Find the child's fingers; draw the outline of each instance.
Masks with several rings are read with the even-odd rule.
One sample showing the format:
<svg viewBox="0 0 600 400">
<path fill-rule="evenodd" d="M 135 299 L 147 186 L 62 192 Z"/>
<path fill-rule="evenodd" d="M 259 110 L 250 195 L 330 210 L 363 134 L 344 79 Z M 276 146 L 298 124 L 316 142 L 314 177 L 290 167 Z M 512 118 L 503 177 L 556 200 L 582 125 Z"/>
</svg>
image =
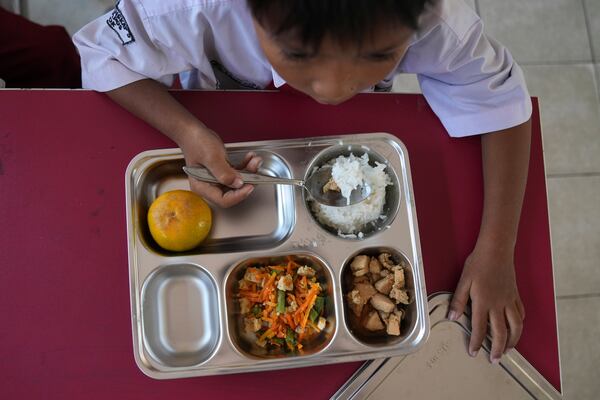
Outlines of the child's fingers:
<svg viewBox="0 0 600 400">
<path fill-rule="evenodd" d="M 239 203 L 249 196 L 254 188 L 252 185 L 245 185 L 241 188 L 224 192 L 219 186 L 206 183 L 190 178 L 190 186 L 192 190 L 218 206 L 224 208 L 229 208 Z"/>
<path fill-rule="evenodd" d="M 450 310 L 447 317 L 451 320 L 457 320 L 463 313 L 469 298 L 470 285 L 470 281 L 465 279 L 461 278 L 458 283 L 455 292 L 454 292 L 450 306 Z"/>
<path fill-rule="evenodd" d="M 221 157 L 216 157 L 203 165 L 208 168 L 211 173 L 221 184 L 235 189 L 239 189 L 243 186 L 243 182 L 238 172 L 229 164 L 225 158 Z"/>
<path fill-rule="evenodd" d="M 495 364 L 497 364 L 505 350 L 507 342 L 508 335 L 504 310 L 490 310 L 490 319 L 492 342 L 492 347 L 490 357 L 490 361 Z"/>
<path fill-rule="evenodd" d="M 481 309 L 475 300 L 472 305 L 472 321 L 471 319 L 472 330 L 471 337 L 469 345 L 469 354 L 473 357 L 475 357 L 480 349 L 487 332 L 487 328 L 488 314 L 487 310 Z"/>
<path fill-rule="evenodd" d="M 520 311 L 515 307 L 507 307 L 505 311 L 506 319 L 508 321 L 509 329 L 509 335 L 508 340 L 506 346 L 506 351 L 507 351 L 515 347 L 521 336 L 523 328 L 523 321 L 521 318 Z"/>
<path fill-rule="evenodd" d="M 247 170 L 251 172 L 256 173 L 262 164 L 263 162 L 262 158 L 258 156 L 254 156 L 248 163 L 245 168 Z"/>
</svg>

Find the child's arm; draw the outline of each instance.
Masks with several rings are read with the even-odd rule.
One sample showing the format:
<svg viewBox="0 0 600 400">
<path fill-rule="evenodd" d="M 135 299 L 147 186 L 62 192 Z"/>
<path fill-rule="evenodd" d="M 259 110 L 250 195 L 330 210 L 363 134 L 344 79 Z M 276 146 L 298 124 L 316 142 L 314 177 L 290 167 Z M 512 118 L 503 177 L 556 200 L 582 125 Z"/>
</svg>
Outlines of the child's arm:
<svg viewBox="0 0 600 400">
<path fill-rule="evenodd" d="M 224 191 L 218 186 L 190 179 L 191 189 L 222 207 L 230 207 L 244 200 L 253 191 L 253 186 L 243 183 L 238 173 L 228 162 L 223 144 L 218 135 L 204 125 L 171 96 L 164 85 L 149 79 L 144 79 L 107 92 L 108 96 L 132 113 L 160 131 L 176 142 L 183 152 L 187 165 L 204 165 L 225 186 L 233 189 Z M 257 170 L 261 161 L 259 157 L 249 152 L 240 168 L 245 168 L 253 172 Z"/>
<path fill-rule="evenodd" d="M 482 135 L 482 149 L 484 180 L 484 203 L 482 221 L 477 242 L 473 251 L 467 259 L 450 307 L 449 319 L 456 319 L 462 314 L 469 297 L 472 305 L 472 332 L 469 348 L 470 355 L 474 356 L 480 348 L 486 334 L 488 321 L 491 328 L 492 341 L 491 362 L 497 362 L 505 351 L 515 346 L 521 335 L 525 313 L 516 284 L 514 266 L 514 252 L 522 203 L 527 179 L 530 149 L 531 125 L 529 121 L 514 128 Z"/>
</svg>

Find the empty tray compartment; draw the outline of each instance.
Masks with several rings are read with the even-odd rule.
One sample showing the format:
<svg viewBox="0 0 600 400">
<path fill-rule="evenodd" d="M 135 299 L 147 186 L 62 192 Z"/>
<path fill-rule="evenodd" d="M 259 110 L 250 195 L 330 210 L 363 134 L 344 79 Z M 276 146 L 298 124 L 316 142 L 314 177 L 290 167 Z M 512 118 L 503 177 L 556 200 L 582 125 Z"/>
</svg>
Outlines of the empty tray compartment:
<svg viewBox="0 0 600 400">
<path fill-rule="evenodd" d="M 201 267 L 191 264 L 175 264 L 160 267 L 147 277 L 142 289 L 142 322 L 145 347 L 156 362 L 165 367 L 172 368 L 195 366 L 207 361 L 215 352 L 221 336 L 219 314 L 217 287 L 211 276 Z"/>
</svg>

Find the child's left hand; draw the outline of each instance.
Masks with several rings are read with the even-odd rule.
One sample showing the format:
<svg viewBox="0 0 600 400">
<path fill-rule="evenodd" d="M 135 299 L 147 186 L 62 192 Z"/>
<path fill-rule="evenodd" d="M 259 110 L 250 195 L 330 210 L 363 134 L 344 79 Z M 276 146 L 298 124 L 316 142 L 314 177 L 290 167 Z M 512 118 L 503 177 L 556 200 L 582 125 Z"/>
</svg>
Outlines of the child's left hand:
<svg viewBox="0 0 600 400">
<path fill-rule="evenodd" d="M 501 251 L 493 250 L 484 246 L 477 246 L 465 262 L 464 268 L 451 303 L 448 318 L 454 321 L 461 316 L 469 298 L 471 299 L 472 331 L 469 347 L 469 353 L 472 357 L 476 356 L 486 335 L 489 321 L 492 339 L 492 347 L 490 357 L 491 363 L 498 363 L 503 354 L 515 346 L 519 339 L 523 328 L 523 320 L 525 316 L 524 307 L 520 298 L 516 284 L 512 250 Z"/>
</svg>

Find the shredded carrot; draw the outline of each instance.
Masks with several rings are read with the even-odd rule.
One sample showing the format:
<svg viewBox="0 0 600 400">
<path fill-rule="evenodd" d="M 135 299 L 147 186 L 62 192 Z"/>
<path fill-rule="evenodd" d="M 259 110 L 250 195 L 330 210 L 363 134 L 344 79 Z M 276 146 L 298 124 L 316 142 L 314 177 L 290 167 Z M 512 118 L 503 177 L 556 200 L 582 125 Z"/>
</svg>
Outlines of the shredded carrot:
<svg viewBox="0 0 600 400">
<path fill-rule="evenodd" d="M 310 313 L 321 290 L 320 286 L 315 277 L 300 276 L 295 271 L 301 266 L 289 256 L 285 261 L 279 264 L 262 266 L 256 265 L 247 269 L 246 273 L 240 282 L 236 296 L 255 305 L 251 307 L 259 307 L 259 311 L 254 308 L 244 315 L 254 317 L 259 313 L 259 318 L 266 330 L 256 334 L 258 344 L 262 346 L 268 345 L 273 347 L 302 353 L 303 346 L 302 341 L 309 340 L 319 331 L 313 322 L 309 321 Z M 293 289 L 285 293 L 284 300 L 285 311 L 281 311 L 281 299 L 278 295 L 277 286 L 278 279 L 287 274 L 293 278 Z M 278 307 L 280 312 L 276 312 Z M 291 335 L 292 340 L 288 340 Z"/>
<path fill-rule="evenodd" d="M 266 300 L 268 295 L 273 288 L 275 280 L 277 276 L 276 274 L 272 274 L 264 286 L 262 291 L 261 292 L 260 297 L 262 301 Z"/>
</svg>

